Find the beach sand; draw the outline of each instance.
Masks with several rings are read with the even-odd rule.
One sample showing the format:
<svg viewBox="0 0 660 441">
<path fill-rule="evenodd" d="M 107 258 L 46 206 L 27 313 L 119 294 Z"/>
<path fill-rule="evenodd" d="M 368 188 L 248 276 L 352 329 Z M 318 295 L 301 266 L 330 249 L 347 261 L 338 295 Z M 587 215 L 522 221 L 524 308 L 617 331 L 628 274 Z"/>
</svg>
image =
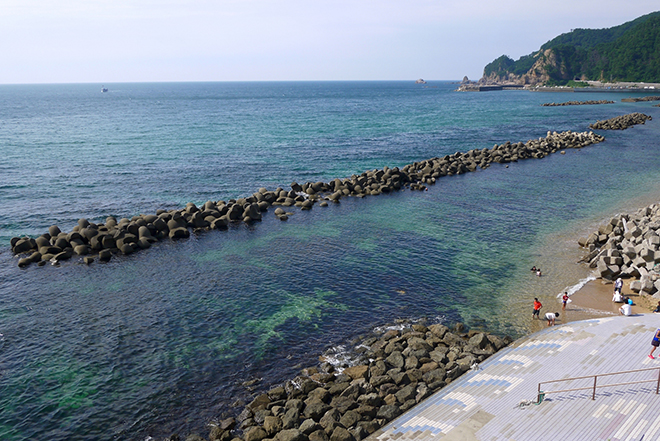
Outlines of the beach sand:
<svg viewBox="0 0 660 441">
<path fill-rule="evenodd" d="M 560 311 L 561 305 L 557 306 L 553 305 L 560 314 L 560 319 L 555 324 L 615 315 L 619 315 L 619 309 L 622 304 L 613 302 L 612 299 L 614 287 L 612 282 L 604 282 L 600 279 L 595 279 L 588 282 L 570 297 L 572 301 L 567 305 L 566 310 Z M 657 304 L 657 300 L 649 296 L 637 294 L 630 290 L 630 283 L 632 279 L 624 280 L 622 293 L 632 299 L 634 303 L 632 309 L 633 314 L 642 314 L 651 313 Z M 544 312 L 551 312 L 548 310 L 542 310 L 542 316 Z"/>
</svg>

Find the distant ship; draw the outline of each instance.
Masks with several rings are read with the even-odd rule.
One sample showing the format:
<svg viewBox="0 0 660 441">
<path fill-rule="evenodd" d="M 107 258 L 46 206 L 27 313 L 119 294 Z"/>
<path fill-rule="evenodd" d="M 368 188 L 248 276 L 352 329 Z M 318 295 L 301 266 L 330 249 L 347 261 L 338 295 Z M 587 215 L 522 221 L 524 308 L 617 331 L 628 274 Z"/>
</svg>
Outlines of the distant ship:
<svg viewBox="0 0 660 441">
<path fill-rule="evenodd" d="M 108 92 L 108 88 L 106 88 L 103 86 L 102 85 L 101 92 L 103 93 Z"/>
</svg>

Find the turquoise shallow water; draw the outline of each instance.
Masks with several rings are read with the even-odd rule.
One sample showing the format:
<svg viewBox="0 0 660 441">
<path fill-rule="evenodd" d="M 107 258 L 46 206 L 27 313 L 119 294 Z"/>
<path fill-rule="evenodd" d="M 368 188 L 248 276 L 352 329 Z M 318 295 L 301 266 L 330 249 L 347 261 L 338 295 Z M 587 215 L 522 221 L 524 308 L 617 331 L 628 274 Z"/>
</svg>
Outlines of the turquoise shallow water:
<svg viewBox="0 0 660 441">
<path fill-rule="evenodd" d="M 0 86 L 0 232 L 0 439 L 18 440 L 42 437 L 55 440 L 139 439 L 208 430 L 204 424 L 235 412 L 229 403 L 250 397 L 240 382 L 260 377 L 259 389 L 292 376 L 302 367 L 315 363 L 320 352 L 395 318 L 429 317 L 433 321 L 457 321 L 516 336 L 531 330 L 526 312 L 533 295 L 551 296 L 589 273 L 575 263 L 575 238 L 618 210 L 657 197 L 660 170 L 658 110 L 649 103 L 547 108 L 540 103 L 578 99 L 621 99 L 628 94 L 548 94 L 513 91 L 468 94 L 452 92 L 456 85 L 437 83 L 428 88 L 403 82 L 116 84 L 104 95 L 93 85 Z M 635 111 L 651 114 L 655 120 L 622 132 L 601 132 L 608 139 L 600 145 L 439 180 L 428 192 L 405 192 L 362 199 L 343 199 L 341 204 L 294 214 L 286 224 L 269 213 L 261 223 L 194 235 L 188 240 L 162 243 L 144 252 L 90 267 L 73 262 L 57 267 L 19 269 L 7 246 L 12 235 L 40 235 L 54 222 L 69 231 L 81 216 L 97 222 L 112 214 L 119 217 L 250 194 L 262 185 L 271 189 L 297 182 L 325 180 L 456 152 L 545 136 L 547 130 L 585 130 L 589 122 Z M 528 267 L 540 263 L 548 277 L 530 279 Z"/>
</svg>

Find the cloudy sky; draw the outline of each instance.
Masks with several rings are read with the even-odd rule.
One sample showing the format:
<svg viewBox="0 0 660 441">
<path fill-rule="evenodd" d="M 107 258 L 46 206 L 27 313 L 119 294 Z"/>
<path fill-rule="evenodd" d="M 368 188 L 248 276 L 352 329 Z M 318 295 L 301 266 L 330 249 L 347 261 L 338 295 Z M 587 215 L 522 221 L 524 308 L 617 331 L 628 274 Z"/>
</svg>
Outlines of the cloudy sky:
<svg viewBox="0 0 660 441">
<path fill-rule="evenodd" d="M 657 0 L 421 0 L 278 0 L 0 0 L 0 83 L 95 83 L 169 81 L 304 80 L 407 80 L 421 78 L 434 80 L 479 79 L 486 64 L 504 53 L 515 59 L 538 49 L 545 41 L 574 28 L 601 28 L 615 26 L 660 8 Z"/>
</svg>

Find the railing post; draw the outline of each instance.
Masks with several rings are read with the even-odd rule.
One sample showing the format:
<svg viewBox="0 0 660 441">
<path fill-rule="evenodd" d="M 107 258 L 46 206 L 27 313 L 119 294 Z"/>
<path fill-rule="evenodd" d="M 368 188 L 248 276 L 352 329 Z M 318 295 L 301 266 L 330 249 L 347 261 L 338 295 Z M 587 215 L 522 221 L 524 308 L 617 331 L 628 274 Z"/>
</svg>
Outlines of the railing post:
<svg viewBox="0 0 660 441">
<path fill-rule="evenodd" d="M 538 384 L 537 398 L 537 402 L 539 402 L 541 390 L 541 383 Z M 659 371 L 659 388 L 660 386 L 660 369 Z"/>
<path fill-rule="evenodd" d="M 656 393 L 657 395 L 660 391 L 660 369 L 658 369 L 658 380 L 656 389 Z"/>
<path fill-rule="evenodd" d="M 597 377 L 598 376 L 594 376 L 594 382 L 593 391 L 592 400 L 595 400 L 596 391 Z"/>
</svg>

